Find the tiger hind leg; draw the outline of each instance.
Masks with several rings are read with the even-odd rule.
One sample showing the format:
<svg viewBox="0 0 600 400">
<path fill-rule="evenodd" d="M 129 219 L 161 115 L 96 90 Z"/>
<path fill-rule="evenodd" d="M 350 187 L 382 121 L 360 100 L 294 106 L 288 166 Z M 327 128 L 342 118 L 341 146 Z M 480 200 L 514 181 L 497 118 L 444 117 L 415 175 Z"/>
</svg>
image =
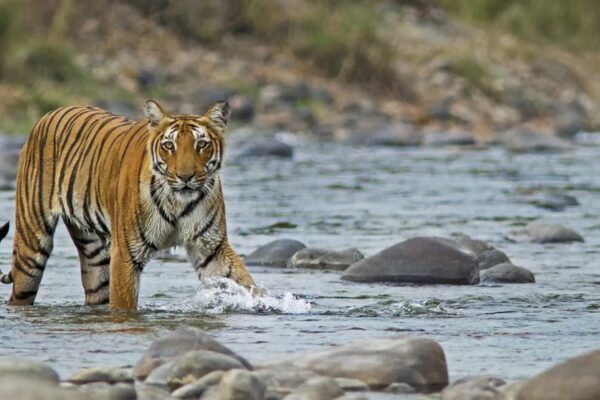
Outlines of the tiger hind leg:
<svg viewBox="0 0 600 400">
<path fill-rule="evenodd" d="M 41 213 L 34 219 L 28 221 L 24 218 L 29 215 L 32 211 L 24 211 L 19 205 L 23 203 L 17 202 L 17 212 L 16 225 L 13 248 L 12 265 L 12 271 L 5 277 L 13 283 L 12 293 L 8 301 L 9 305 L 32 305 L 36 297 L 48 259 L 53 249 L 53 237 L 58 219 L 56 215 Z"/>
<path fill-rule="evenodd" d="M 94 305 L 107 304 L 109 301 L 109 283 L 110 243 L 107 238 L 88 232 L 84 231 L 69 223 L 65 222 L 71 237 L 77 249 L 79 255 L 81 270 L 81 278 L 85 293 L 85 305 Z"/>
</svg>

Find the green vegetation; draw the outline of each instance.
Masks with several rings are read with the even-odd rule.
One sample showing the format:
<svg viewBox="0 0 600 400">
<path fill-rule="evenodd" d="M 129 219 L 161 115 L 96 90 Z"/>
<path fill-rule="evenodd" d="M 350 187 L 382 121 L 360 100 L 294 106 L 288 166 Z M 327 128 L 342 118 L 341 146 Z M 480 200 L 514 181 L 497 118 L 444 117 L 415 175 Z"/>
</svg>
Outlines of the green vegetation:
<svg viewBox="0 0 600 400">
<path fill-rule="evenodd" d="M 596 0 L 439 0 L 440 4 L 451 12 L 471 22 L 483 24 L 487 27 L 491 26 L 509 32 L 526 39 L 538 42 L 551 43 L 581 49 L 597 49 L 600 45 L 600 2 Z"/>
</svg>

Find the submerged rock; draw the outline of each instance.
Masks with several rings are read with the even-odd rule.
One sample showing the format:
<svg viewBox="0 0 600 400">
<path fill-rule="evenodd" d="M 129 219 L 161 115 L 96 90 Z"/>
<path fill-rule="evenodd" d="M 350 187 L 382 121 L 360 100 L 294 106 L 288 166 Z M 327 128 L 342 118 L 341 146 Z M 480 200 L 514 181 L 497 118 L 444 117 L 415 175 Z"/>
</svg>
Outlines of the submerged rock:
<svg viewBox="0 0 600 400">
<path fill-rule="evenodd" d="M 541 243 L 555 243 L 578 242 L 583 242 L 584 240 L 582 236 L 574 230 L 559 224 L 551 224 L 538 221 L 535 221 L 528 224 L 525 229 L 525 232 L 532 242 Z"/>
<path fill-rule="evenodd" d="M 135 377 L 142 380 L 146 378 L 153 370 L 164 363 L 173 361 L 180 356 L 192 350 L 205 350 L 220 353 L 236 359 L 246 368 L 251 369 L 252 367 L 249 362 L 212 338 L 203 331 L 197 328 L 190 327 L 176 328 L 176 330 L 153 342 L 149 348 L 142 357 L 135 367 L 134 372 Z"/>
<path fill-rule="evenodd" d="M 239 150 L 233 154 L 233 159 L 237 160 L 260 157 L 266 157 L 289 158 L 293 157 L 293 148 L 289 145 L 273 137 L 260 137 L 243 144 Z"/>
<path fill-rule="evenodd" d="M 509 263 L 502 263 L 494 266 L 481 272 L 481 281 L 489 283 L 535 283 L 535 278 L 532 272 L 522 267 L 519 267 Z"/>
<path fill-rule="evenodd" d="M 342 274 L 342 279 L 359 282 L 384 282 L 407 283 L 449 284 L 475 284 L 479 282 L 479 269 L 475 258 L 453 246 L 443 239 L 432 237 L 416 237 L 397 244 L 352 265 Z"/>
<path fill-rule="evenodd" d="M 278 239 L 261 246 L 249 255 L 244 260 L 247 265 L 251 265 L 277 267 L 286 267 L 289 259 L 297 252 L 307 247 L 303 243 L 296 240 L 286 239 Z"/>
<path fill-rule="evenodd" d="M 532 131 L 526 128 L 518 128 L 507 131 L 502 139 L 502 142 L 507 149 L 513 152 L 521 153 L 530 152 L 543 152 L 547 153 L 568 151 L 574 148 L 573 144 L 566 140 L 552 135 Z"/>
<path fill-rule="evenodd" d="M 240 361 L 230 356 L 212 351 L 200 350 L 195 350 L 186 353 L 175 360 L 162 365 L 151 372 L 146 379 L 145 383 L 161 386 L 167 386 L 172 390 L 193 382 L 202 377 L 214 371 L 227 371 L 233 369 L 243 369 L 244 367 Z"/>
<path fill-rule="evenodd" d="M 24 359 L 8 358 L 1 357 L 0 360 L 0 377 L 12 377 L 22 379 L 26 379 L 38 382 L 39 381 L 45 381 L 52 384 L 57 384 L 59 381 L 59 376 L 53 369 L 45 364 Z"/>
<path fill-rule="evenodd" d="M 271 370 L 291 368 L 308 369 L 318 374 L 335 378 L 346 378 L 357 379 L 364 382 L 372 389 L 380 390 L 394 383 L 405 383 L 424 391 L 439 389 L 448 384 L 448 374 L 444 352 L 440 345 L 431 339 L 414 337 L 396 336 L 397 337 L 378 338 L 325 350 L 265 365 L 264 367 Z"/>
<path fill-rule="evenodd" d="M 351 248 L 339 251 L 316 248 L 304 248 L 294 254 L 288 261 L 287 266 L 294 268 L 328 269 L 337 270 L 344 270 L 349 266 L 354 263 L 364 259 L 364 255 L 356 248 Z"/>
<path fill-rule="evenodd" d="M 95 367 L 81 370 L 73 374 L 68 380 L 70 382 L 76 384 L 83 384 L 95 382 L 105 382 L 109 383 L 128 382 L 133 382 L 133 376 L 130 371 L 118 368 L 109 368 Z"/>
<path fill-rule="evenodd" d="M 523 385 L 517 393 L 516 400 L 560 400 L 564 399 L 575 400 L 597 400 L 600 395 L 600 350 L 597 350 L 572 358 L 556 366 L 549 369 L 526 382 Z"/>
<path fill-rule="evenodd" d="M 424 135 L 423 144 L 426 146 L 434 147 L 449 146 L 469 146 L 474 145 L 477 143 L 474 137 L 471 133 L 463 132 L 429 132 Z"/>
<path fill-rule="evenodd" d="M 505 400 L 504 395 L 498 388 L 506 384 L 504 380 L 495 377 L 485 376 L 479 377 L 472 377 L 458 380 L 443 390 L 441 394 L 441 400 Z"/>
<path fill-rule="evenodd" d="M 344 395 L 344 392 L 335 380 L 329 377 L 316 377 L 310 379 L 292 391 L 289 395 L 285 397 L 285 400 L 332 400 Z"/>
</svg>

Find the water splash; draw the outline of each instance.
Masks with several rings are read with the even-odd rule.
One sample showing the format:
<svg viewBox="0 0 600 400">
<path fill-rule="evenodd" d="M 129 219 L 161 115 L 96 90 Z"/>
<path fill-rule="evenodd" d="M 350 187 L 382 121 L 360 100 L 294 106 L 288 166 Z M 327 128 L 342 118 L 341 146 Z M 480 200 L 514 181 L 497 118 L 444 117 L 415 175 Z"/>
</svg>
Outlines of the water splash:
<svg viewBox="0 0 600 400">
<path fill-rule="evenodd" d="M 259 296 L 254 296 L 248 292 L 245 288 L 228 279 L 220 278 L 213 278 L 202 282 L 200 287 L 193 299 L 191 306 L 206 313 L 215 314 L 234 312 L 241 313 L 264 314 L 298 314 L 307 313 L 311 310 L 311 305 L 309 301 L 298 298 L 291 293 L 286 292 L 282 295 L 274 296 L 263 290 L 263 294 Z"/>
</svg>

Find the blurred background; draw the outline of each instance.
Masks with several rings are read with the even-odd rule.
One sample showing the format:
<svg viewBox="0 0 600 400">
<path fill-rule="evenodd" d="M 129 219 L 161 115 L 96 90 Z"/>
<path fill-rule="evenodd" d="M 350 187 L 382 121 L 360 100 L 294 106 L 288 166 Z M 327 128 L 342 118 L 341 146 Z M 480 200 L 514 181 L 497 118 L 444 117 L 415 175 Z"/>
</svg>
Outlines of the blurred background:
<svg viewBox="0 0 600 400">
<path fill-rule="evenodd" d="M 27 134 L 39 116 L 62 105 L 92 104 L 133 117 L 139 117 L 142 102 L 150 97 L 163 101 L 173 112 L 200 113 L 211 102 L 227 97 L 232 102 L 234 123 L 255 126 L 258 132 L 289 131 L 353 142 L 363 142 L 365 136 L 394 126 L 393 132 L 410 131 L 412 135 L 389 133 L 378 139 L 381 143 L 414 144 L 430 131 L 454 136 L 441 139 L 463 143 L 496 141 L 514 127 L 568 137 L 580 131 L 595 130 L 600 123 L 598 109 L 600 97 L 600 4 L 595 0 L 361 0 L 356 1 L 324 0 L 175 0 L 44 0 L 0 1 L 0 133 Z"/>
</svg>

